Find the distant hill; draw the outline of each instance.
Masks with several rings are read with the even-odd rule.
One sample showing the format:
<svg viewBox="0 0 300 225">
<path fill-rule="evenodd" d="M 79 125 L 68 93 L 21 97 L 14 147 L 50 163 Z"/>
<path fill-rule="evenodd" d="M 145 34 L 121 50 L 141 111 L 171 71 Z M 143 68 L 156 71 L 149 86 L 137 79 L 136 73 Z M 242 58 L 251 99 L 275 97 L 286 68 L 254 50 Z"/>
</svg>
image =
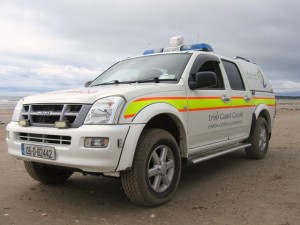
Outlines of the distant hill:
<svg viewBox="0 0 300 225">
<path fill-rule="evenodd" d="M 296 100 L 300 99 L 300 96 L 285 96 L 279 95 L 281 96 L 276 95 L 276 97 L 275 95 L 276 99 L 287 99 Z"/>
</svg>

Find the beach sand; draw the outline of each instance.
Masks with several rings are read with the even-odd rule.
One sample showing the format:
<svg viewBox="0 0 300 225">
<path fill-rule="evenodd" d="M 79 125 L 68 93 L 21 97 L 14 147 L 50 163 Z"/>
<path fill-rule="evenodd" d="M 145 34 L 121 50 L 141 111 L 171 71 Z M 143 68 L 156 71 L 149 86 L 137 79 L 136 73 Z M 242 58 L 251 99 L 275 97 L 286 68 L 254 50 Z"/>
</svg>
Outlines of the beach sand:
<svg viewBox="0 0 300 225">
<path fill-rule="evenodd" d="M 29 177 L 25 172 L 22 161 L 16 159 L 8 155 L 5 141 L 6 133 L 4 124 L 0 125 L 0 167 L 1 171 L 0 180 L 0 224 L 34 224 L 52 225 L 57 224 L 63 225 L 72 224 L 129 224 L 164 224 L 168 225 L 211 224 L 220 224 L 240 225 L 244 224 L 267 225 L 290 225 L 299 224 L 300 216 L 300 109 L 300 101 L 279 100 L 277 106 L 277 114 L 268 153 L 264 160 L 250 160 L 246 158 L 244 151 L 240 151 L 192 166 L 184 169 L 177 193 L 173 200 L 162 206 L 155 208 L 145 208 L 136 206 L 129 202 L 123 193 L 120 180 L 102 177 L 84 176 L 78 173 L 73 175 L 65 184 L 51 186 L 40 184 Z M 0 120 L 6 124 L 10 121 L 12 110 L 0 110 Z"/>
<path fill-rule="evenodd" d="M 13 110 L 5 109 L 0 109 L 0 124 L 8 124 L 11 120 L 13 112 Z"/>
</svg>

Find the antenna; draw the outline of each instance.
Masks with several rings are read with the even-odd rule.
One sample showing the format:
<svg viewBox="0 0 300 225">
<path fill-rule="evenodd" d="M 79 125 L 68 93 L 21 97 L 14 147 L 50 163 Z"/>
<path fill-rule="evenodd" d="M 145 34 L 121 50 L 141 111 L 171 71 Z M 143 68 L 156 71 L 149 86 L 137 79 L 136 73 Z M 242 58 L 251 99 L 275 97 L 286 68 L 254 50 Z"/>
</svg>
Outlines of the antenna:
<svg viewBox="0 0 300 225">
<path fill-rule="evenodd" d="M 199 41 L 200 34 L 198 32 L 196 42 L 197 44 Z"/>
</svg>

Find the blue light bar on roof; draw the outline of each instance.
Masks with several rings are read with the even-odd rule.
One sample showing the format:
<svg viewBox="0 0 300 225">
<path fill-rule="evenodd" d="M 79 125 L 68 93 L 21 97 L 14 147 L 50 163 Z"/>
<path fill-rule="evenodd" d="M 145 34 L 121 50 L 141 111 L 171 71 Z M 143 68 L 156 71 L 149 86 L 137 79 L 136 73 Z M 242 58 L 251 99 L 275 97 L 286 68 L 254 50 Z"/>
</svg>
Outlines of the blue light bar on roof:
<svg viewBox="0 0 300 225">
<path fill-rule="evenodd" d="M 193 50 L 204 51 L 210 52 L 214 50 L 213 49 L 209 44 L 203 43 L 199 43 L 201 44 L 184 45 L 182 45 L 180 50 L 183 51 Z"/>
<path fill-rule="evenodd" d="M 145 50 L 143 54 L 143 55 L 154 54 L 158 53 L 163 52 L 163 48 L 159 49 Z"/>
<path fill-rule="evenodd" d="M 213 47 L 212 49 L 211 45 L 204 43 L 199 43 L 201 44 L 183 45 L 176 47 L 170 47 L 157 49 L 147 50 L 144 51 L 143 55 L 154 54 L 163 52 L 178 51 L 185 51 L 194 50 L 210 52 L 213 51 Z"/>
</svg>

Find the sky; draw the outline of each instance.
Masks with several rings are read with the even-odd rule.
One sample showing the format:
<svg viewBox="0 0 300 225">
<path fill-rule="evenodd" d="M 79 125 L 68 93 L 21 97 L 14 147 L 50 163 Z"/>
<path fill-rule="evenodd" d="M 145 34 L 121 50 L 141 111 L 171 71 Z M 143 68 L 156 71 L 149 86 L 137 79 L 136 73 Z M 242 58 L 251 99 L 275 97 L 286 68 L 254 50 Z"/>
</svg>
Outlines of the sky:
<svg viewBox="0 0 300 225">
<path fill-rule="evenodd" d="M 140 55 L 146 49 L 152 49 L 169 46 L 170 37 L 181 35 L 184 39 L 185 44 L 208 43 L 213 46 L 214 52 L 229 57 L 242 56 L 259 65 L 265 72 L 271 81 L 276 94 L 286 95 L 300 95 L 300 21 L 299 17 L 300 7 L 300 1 L 294 0 L 262 0 L 258 1 L 238 0 L 212 0 L 208 1 L 198 0 L 104 0 L 55 0 L 49 1 L 27 0 L 0 0 L 0 95 L 16 95 L 20 96 L 65 89 L 83 87 L 85 82 L 91 80 L 117 61 L 130 57 Z"/>
</svg>

